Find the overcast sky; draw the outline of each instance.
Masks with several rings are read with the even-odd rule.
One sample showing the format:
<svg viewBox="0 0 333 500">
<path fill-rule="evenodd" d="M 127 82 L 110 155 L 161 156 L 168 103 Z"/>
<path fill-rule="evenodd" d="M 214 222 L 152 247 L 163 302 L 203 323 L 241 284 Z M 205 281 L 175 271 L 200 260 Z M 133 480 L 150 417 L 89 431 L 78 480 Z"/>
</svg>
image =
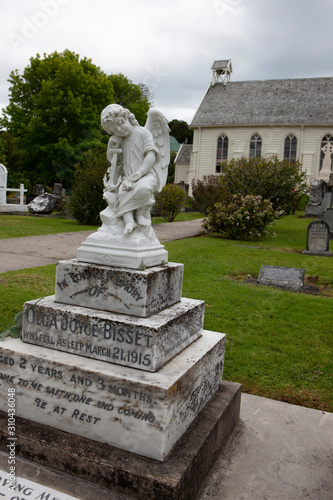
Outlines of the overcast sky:
<svg viewBox="0 0 333 500">
<path fill-rule="evenodd" d="M 121 72 L 135 83 L 143 82 L 151 86 L 155 97 L 155 107 L 163 112 L 169 121 L 175 118 L 190 122 L 211 80 L 211 67 L 214 60 L 223 59 L 232 59 L 233 73 L 231 77 L 233 81 L 333 76 L 333 0 L 108 0 L 0 0 L 0 109 L 7 106 L 9 85 L 7 81 L 11 70 L 16 69 L 21 73 L 35 55 L 68 49 L 88 58 L 108 74 Z"/>
</svg>

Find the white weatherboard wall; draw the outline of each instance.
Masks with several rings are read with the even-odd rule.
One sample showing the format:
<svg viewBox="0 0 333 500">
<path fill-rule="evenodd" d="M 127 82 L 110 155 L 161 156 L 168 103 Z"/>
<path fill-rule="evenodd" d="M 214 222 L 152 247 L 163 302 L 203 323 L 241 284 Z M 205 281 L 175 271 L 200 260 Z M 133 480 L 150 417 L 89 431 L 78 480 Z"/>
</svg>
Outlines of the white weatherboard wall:
<svg viewBox="0 0 333 500">
<path fill-rule="evenodd" d="M 182 182 L 189 184 L 189 164 L 187 164 L 177 163 L 177 165 L 175 169 L 175 178 L 174 180 L 175 184 L 178 184 Z"/>
<path fill-rule="evenodd" d="M 290 134 L 294 134 L 297 139 L 297 157 L 301 162 L 306 173 L 307 173 L 308 183 L 318 176 L 319 169 L 321 140 L 328 134 L 333 135 L 333 128 L 329 128 L 321 126 L 286 126 L 233 127 L 207 127 L 199 129 L 194 128 L 193 149 L 193 153 L 191 157 L 190 172 L 190 186 L 192 178 L 201 179 L 206 175 L 215 174 L 217 139 L 222 134 L 227 135 L 229 140 L 228 160 L 229 162 L 232 158 L 249 157 L 250 138 L 253 134 L 258 133 L 262 139 L 262 155 L 265 156 L 277 155 L 279 159 L 283 159 L 285 138 Z"/>
</svg>

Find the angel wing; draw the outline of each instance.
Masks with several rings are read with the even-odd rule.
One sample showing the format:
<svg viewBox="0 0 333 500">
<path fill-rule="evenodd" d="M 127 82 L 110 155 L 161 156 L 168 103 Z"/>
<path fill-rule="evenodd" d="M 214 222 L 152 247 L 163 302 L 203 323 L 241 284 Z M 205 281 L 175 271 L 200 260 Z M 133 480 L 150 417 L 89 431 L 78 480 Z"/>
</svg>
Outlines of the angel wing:
<svg viewBox="0 0 333 500">
<path fill-rule="evenodd" d="M 170 162 L 170 146 L 169 133 L 170 131 L 167 120 L 161 112 L 152 108 L 149 112 L 145 126 L 152 134 L 155 146 L 158 150 L 160 154 L 160 159 L 158 164 L 154 168 L 157 174 L 158 182 L 158 192 L 161 191 L 166 183 L 168 172 L 168 166 Z"/>
</svg>

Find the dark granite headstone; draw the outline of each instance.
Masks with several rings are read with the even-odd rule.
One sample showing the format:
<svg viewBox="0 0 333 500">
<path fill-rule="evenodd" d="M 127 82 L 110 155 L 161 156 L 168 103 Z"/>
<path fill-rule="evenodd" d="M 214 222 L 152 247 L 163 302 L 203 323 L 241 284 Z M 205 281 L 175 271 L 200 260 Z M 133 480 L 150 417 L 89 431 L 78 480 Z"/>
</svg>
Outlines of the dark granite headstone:
<svg viewBox="0 0 333 500">
<path fill-rule="evenodd" d="M 262 265 L 260 271 L 258 279 L 258 284 L 263 285 L 274 286 L 285 289 L 295 291 L 302 291 L 304 284 L 304 269 L 296 268 L 289 268 L 278 266 Z"/>
<path fill-rule="evenodd" d="M 62 184 L 60 183 L 55 183 L 53 189 L 53 195 L 58 197 L 61 198 L 62 198 Z"/>
<path fill-rule="evenodd" d="M 311 222 L 308 227 L 307 232 L 307 246 L 306 250 L 302 252 L 304 254 L 329 256 L 333 254 L 329 250 L 330 228 L 329 224 L 323 220 L 318 219 Z"/>
<path fill-rule="evenodd" d="M 44 185 L 42 184 L 37 184 L 33 187 L 32 194 L 35 196 L 39 196 L 43 194 L 44 192 Z"/>
</svg>

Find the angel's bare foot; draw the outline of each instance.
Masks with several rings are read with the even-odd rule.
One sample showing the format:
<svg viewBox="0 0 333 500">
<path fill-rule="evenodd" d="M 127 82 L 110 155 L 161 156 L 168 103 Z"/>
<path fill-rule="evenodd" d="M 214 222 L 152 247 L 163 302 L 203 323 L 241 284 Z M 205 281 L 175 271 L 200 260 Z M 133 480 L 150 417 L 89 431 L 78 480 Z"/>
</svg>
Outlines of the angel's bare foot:
<svg viewBox="0 0 333 500">
<path fill-rule="evenodd" d="M 131 212 L 126 212 L 123 217 L 125 225 L 125 227 L 123 233 L 124 234 L 130 234 L 133 230 L 135 226 L 136 225 L 134 220 L 133 213 Z"/>
<path fill-rule="evenodd" d="M 138 225 L 143 226 L 148 226 L 150 223 L 150 210 L 146 210 L 148 209 L 145 207 L 143 208 L 141 208 L 136 211 L 136 215 L 135 217 L 138 224 Z"/>
<path fill-rule="evenodd" d="M 150 222 L 150 220 L 141 215 L 139 216 L 137 216 L 137 223 L 141 226 L 148 226 Z"/>
<path fill-rule="evenodd" d="M 125 225 L 125 230 L 124 228 L 123 234 L 129 234 L 133 231 L 135 224 L 134 224 L 130 222 Z"/>
</svg>

